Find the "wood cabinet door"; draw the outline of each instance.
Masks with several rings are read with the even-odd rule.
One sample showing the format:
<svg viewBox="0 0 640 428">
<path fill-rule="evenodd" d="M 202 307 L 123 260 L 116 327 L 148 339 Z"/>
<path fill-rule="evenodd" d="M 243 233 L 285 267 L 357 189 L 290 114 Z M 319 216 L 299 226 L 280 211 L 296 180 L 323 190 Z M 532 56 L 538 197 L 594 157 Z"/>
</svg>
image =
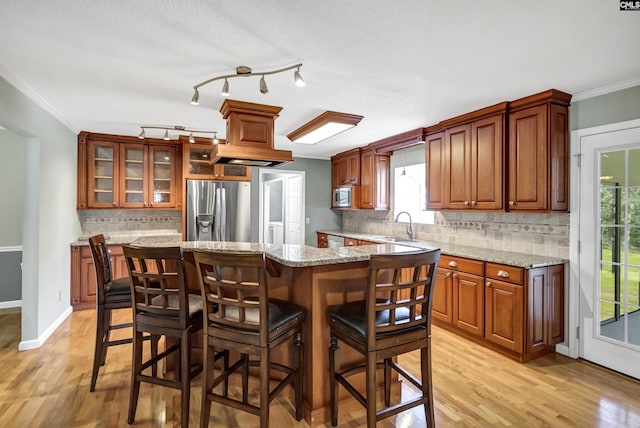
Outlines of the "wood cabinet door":
<svg viewBox="0 0 640 428">
<path fill-rule="evenodd" d="M 360 185 L 361 187 L 361 193 L 359 207 L 363 209 L 371 209 L 375 208 L 376 184 L 375 155 L 373 150 L 369 150 L 362 152 L 360 165 L 361 175 Z"/>
<path fill-rule="evenodd" d="M 333 188 L 339 187 L 341 185 L 340 180 L 340 174 L 339 170 L 340 166 L 340 161 L 338 160 L 333 160 L 332 163 L 331 173 L 332 175 L 332 189 L 331 189 L 333 192 Z"/>
<path fill-rule="evenodd" d="M 428 135 L 426 139 L 425 147 L 426 179 L 426 185 L 427 193 L 426 197 L 427 203 L 429 209 L 442 209 L 447 208 L 445 186 L 447 183 L 447 179 L 445 175 L 445 166 L 449 158 L 445 156 L 446 152 L 444 138 L 444 131 L 439 133 Z"/>
<path fill-rule="evenodd" d="M 210 144 L 197 144 L 183 143 L 183 172 L 184 178 L 193 179 L 207 179 L 211 180 L 215 179 L 214 164 L 211 164 L 211 155 L 214 147 Z"/>
<path fill-rule="evenodd" d="M 445 143 L 447 152 L 448 164 L 444 173 L 447 180 L 445 186 L 445 190 L 447 198 L 447 207 L 450 209 L 466 209 L 470 208 L 471 197 L 470 192 L 471 175 L 472 171 L 471 166 L 471 152 L 470 148 L 471 140 L 471 124 L 465 124 L 450 128 L 445 131 Z"/>
<path fill-rule="evenodd" d="M 317 232 L 317 242 L 318 248 L 327 248 L 329 247 L 328 242 L 328 235 L 325 233 Z"/>
<path fill-rule="evenodd" d="M 565 294 L 564 283 L 564 265 L 554 265 L 548 267 L 548 311 L 547 315 L 548 345 L 554 345 L 564 341 L 564 330 L 565 326 L 564 317 L 564 298 Z"/>
<path fill-rule="evenodd" d="M 484 298 L 485 294 L 483 277 L 455 271 L 452 275 L 453 279 L 453 324 L 460 329 L 479 336 L 484 336 Z"/>
<path fill-rule="evenodd" d="M 548 165 L 547 126 L 548 122 L 547 111 L 547 105 L 541 105 L 510 113 L 509 118 L 509 176 L 508 207 L 509 211 L 522 210 L 548 210 Z"/>
<path fill-rule="evenodd" d="M 147 146 L 142 144 L 120 144 L 120 184 L 119 207 L 126 208 L 144 208 L 148 207 L 147 186 L 148 175 L 146 171 L 146 166 L 148 162 Z"/>
<path fill-rule="evenodd" d="M 86 257 L 82 256 L 80 260 L 80 302 L 94 302 L 96 299 L 96 282 L 95 269 L 92 257 Z"/>
<path fill-rule="evenodd" d="M 174 208 L 176 204 L 176 147 L 167 145 L 152 145 L 148 145 L 148 166 L 146 172 L 148 186 L 145 198 L 146 206 L 153 208 Z"/>
<path fill-rule="evenodd" d="M 346 158 L 347 168 L 347 172 L 346 179 L 347 183 L 352 185 L 356 185 L 360 184 L 360 156 L 358 152 L 354 154 L 350 155 Z"/>
<path fill-rule="evenodd" d="M 534 352 L 546 347 L 548 343 L 548 328 L 546 320 L 548 308 L 547 285 L 548 267 L 542 267 L 528 270 L 527 293 L 527 352 Z"/>
<path fill-rule="evenodd" d="M 432 318 L 451 324 L 453 321 L 453 294 L 452 271 L 446 269 L 438 268 L 436 272 L 434 283 L 432 299 Z"/>
<path fill-rule="evenodd" d="M 524 311 L 523 290 L 523 286 L 493 279 L 486 279 L 485 288 L 485 338 L 492 342 L 517 352 L 522 353 L 524 348 L 524 332 L 523 315 Z"/>
<path fill-rule="evenodd" d="M 106 141 L 92 140 L 88 140 L 87 145 L 87 193 L 88 191 L 87 204 L 87 208 L 113 208 L 118 206 L 118 188 L 119 184 L 118 175 L 119 172 L 118 163 L 119 152 L 117 143 Z"/>
<path fill-rule="evenodd" d="M 383 210 L 390 209 L 390 156 L 382 155 L 375 155 L 375 172 L 376 176 L 375 183 L 375 204 L 374 208 Z"/>
<path fill-rule="evenodd" d="M 503 198 L 504 178 L 504 162 L 503 158 L 504 148 L 504 124 L 503 115 L 500 114 L 473 122 L 471 129 L 471 195 L 470 208 L 486 210 L 501 210 L 504 206 Z"/>
</svg>

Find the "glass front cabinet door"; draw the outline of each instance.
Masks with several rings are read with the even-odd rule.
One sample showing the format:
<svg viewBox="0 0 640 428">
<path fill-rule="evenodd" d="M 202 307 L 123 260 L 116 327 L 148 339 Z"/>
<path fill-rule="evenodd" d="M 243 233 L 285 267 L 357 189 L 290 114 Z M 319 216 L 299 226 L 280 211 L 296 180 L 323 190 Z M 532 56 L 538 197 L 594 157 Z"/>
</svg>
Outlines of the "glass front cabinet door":
<svg viewBox="0 0 640 428">
<path fill-rule="evenodd" d="M 87 153 L 88 157 L 87 168 L 87 208 L 110 208 L 117 207 L 118 203 L 118 170 L 117 166 L 118 158 L 118 147 L 117 143 L 106 141 L 91 140 L 87 142 Z"/>
</svg>

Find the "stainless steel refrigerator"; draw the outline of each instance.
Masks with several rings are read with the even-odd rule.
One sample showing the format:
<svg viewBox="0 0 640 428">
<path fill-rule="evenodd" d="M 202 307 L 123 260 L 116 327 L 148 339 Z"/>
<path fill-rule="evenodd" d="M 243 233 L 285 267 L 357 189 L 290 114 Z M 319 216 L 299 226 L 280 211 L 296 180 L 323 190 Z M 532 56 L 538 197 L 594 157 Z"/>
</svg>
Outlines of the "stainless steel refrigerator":
<svg viewBox="0 0 640 428">
<path fill-rule="evenodd" d="M 250 242 L 251 185 L 247 182 L 198 180 L 187 180 L 186 221 L 187 241 L 223 241 Z"/>
</svg>

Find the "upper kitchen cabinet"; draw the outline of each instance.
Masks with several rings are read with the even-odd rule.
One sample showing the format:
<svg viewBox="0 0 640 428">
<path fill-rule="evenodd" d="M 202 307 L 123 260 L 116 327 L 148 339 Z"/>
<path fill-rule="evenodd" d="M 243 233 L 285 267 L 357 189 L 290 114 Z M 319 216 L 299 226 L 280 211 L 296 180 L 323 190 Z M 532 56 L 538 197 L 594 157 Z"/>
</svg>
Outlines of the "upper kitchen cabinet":
<svg viewBox="0 0 640 428">
<path fill-rule="evenodd" d="M 390 167 L 390 156 L 386 154 L 377 154 L 374 149 L 365 149 L 361 151 L 360 164 L 360 208 L 365 209 L 373 209 L 386 210 L 390 209 L 389 193 Z"/>
<path fill-rule="evenodd" d="M 332 187 L 356 185 L 360 184 L 360 148 L 356 148 L 351 150 L 337 154 L 331 158 L 332 164 Z"/>
<path fill-rule="evenodd" d="M 510 102 L 508 160 L 508 211 L 568 211 L 568 108 L 572 96 L 554 89 Z"/>
<path fill-rule="evenodd" d="M 136 137 L 81 132 L 78 137 L 78 184 L 77 209 L 98 208 L 140 208 L 181 209 L 181 187 L 176 185 L 181 174 L 181 146 L 174 143 L 167 143 L 162 140 L 145 139 L 143 143 Z"/>
<path fill-rule="evenodd" d="M 188 138 L 182 135 L 179 140 L 183 141 L 183 177 L 189 179 L 218 180 L 243 181 L 251 181 L 251 167 L 245 165 L 225 164 L 211 164 L 211 157 L 214 146 L 210 143 L 200 142 L 197 137 L 195 144 L 188 143 Z"/>
<path fill-rule="evenodd" d="M 427 179 L 427 198 L 430 209 L 472 210 L 504 210 L 504 172 L 505 122 L 507 103 L 501 103 L 471 113 L 444 121 L 438 125 L 443 131 L 427 134 L 425 156 L 428 170 Z"/>
</svg>

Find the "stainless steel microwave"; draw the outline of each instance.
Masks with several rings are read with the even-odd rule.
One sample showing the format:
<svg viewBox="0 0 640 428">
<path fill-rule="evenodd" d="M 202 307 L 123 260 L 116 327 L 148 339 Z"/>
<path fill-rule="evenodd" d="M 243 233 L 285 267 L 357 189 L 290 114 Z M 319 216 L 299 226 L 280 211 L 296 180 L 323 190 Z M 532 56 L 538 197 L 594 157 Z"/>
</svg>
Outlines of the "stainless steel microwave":
<svg viewBox="0 0 640 428">
<path fill-rule="evenodd" d="M 353 198 L 353 191 L 352 187 L 339 187 L 333 189 L 333 202 L 332 204 L 333 208 L 352 208 Z"/>
</svg>

